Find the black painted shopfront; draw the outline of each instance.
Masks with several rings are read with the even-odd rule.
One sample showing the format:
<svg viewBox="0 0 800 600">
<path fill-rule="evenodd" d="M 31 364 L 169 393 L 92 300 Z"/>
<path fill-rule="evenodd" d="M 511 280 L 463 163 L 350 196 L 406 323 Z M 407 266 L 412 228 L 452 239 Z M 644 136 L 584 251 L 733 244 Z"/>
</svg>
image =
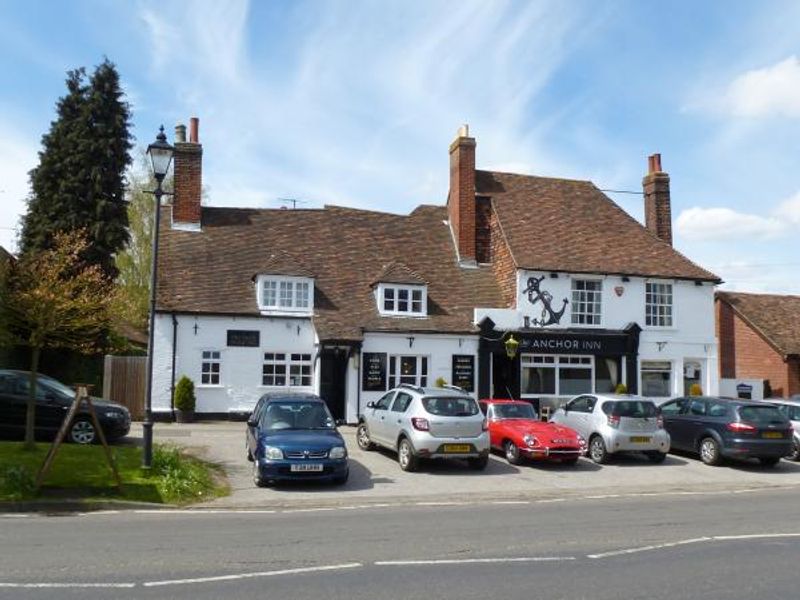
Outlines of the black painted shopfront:
<svg viewBox="0 0 800 600">
<path fill-rule="evenodd" d="M 637 361 L 640 329 L 637 323 L 631 323 L 624 330 L 592 329 L 556 329 L 526 328 L 513 331 L 497 330 L 493 321 L 487 317 L 480 324 L 479 367 L 480 397 L 521 398 L 531 399 L 538 407 L 539 397 L 564 397 L 586 392 L 586 384 L 596 393 L 613 392 L 618 383 L 624 383 L 629 393 L 637 393 L 638 385 Z M 508 356 L 506 343 L 512 335 L 519 344 L 513 357 Z M 586 382 L 587 377 L 595 377 L 593 382 Z"/>
</svg>

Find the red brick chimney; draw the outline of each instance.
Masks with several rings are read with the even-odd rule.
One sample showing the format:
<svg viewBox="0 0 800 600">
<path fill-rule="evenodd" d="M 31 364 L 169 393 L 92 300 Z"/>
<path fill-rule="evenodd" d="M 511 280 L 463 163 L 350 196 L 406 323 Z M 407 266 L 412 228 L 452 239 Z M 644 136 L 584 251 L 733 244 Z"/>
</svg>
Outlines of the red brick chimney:
<svg viewBox="0 0 800 600">
<path fill-rule="evenodd" d="M 672 245 L 670 186 L 670 176 L 662 170 L 661 159 L 661 154 L 654 154 L 648 157 L 648 173 L 643 179 L 643 183 L 645 210 L 645 224 L 647 228 L 662 240 Z"/>
<path fill-rule="evenodd" d="M 199 142 L 198 130 L 199 126 L 199 119 L 193 116 L 190 120 L 189 135 L 189 141 L 185 141 L 185 126 L 181 125 L 176 126 L 176 137 L 174 155 L 174 192 L 172 214 L 172 222 L 173 228 L 193 230 L 199 230 L 201 225 L 202 156 L 202 146 Z"/>
<path fill-rule="evenodd" d="M 450 157 L 450 186 L 448 200 L 448 211 L 451 229 L 457 247 L 460 263 L 476 263 L 476 211 L 475 188 L 475 153 L 476 143 L 475 139 L 469 136 L 468 125 L 463 125 L 459 130 L 456 138 L 451 144 L 449 149 Z"/>
</svg>

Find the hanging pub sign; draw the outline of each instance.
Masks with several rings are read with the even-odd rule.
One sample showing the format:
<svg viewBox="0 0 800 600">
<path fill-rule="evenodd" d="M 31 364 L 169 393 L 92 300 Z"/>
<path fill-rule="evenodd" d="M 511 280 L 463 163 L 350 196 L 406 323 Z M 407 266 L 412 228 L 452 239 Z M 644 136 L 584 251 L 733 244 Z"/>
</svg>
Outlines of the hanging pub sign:
<svg viewBox="0 0 800 600">
<path fill-rule="evenodd" d="M 260 343 L 260 332 L 256 330 L 227 330 L 227 346 L 232 347 L 259 347 Z"/>
<path fill-rule="evenodd" d="M 463 389 L 468 392 L 473 392 L 475 388 L 474 382 L 475 380 L 475 359 L 474 355 L 452 355 L 452 384 Z"/>
<path fill-rule="evenodd" d="M 386 391 L 387 387 L 387 353 L 363 353 L 362 391 Z"/>
</svg>

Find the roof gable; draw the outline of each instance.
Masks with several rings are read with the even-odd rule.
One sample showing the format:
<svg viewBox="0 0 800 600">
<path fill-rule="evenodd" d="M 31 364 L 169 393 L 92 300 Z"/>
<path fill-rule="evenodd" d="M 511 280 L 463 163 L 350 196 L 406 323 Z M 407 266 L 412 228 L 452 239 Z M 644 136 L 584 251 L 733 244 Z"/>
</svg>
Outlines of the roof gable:
<svg viewBox="0 0 800 600">
<path fill-rule="evenodd" d="M 429 283 L 416 272 L 401 262 L 393 261 L 385 265 L 371 283 L 373 286 L 380 283 L 420 285 L 426 285 Z"/>
</svg>

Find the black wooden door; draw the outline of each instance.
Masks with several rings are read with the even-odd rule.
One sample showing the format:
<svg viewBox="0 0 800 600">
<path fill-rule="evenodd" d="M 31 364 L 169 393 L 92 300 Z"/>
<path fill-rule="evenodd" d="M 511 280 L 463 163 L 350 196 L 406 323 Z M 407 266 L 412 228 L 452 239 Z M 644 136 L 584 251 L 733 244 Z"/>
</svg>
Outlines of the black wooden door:
<svg viewBox="0 0 800 600">
<path fill-rule="evenodd" d="M 346 383 L 348 362 L 348 352 L 340 348 L 323 349 L 320 358 L 320 377 L 321 381 L 320 394 L 325 401 L 330 411 L 335 419 L 345 419 L 346 401 Z"/>
</svg>

